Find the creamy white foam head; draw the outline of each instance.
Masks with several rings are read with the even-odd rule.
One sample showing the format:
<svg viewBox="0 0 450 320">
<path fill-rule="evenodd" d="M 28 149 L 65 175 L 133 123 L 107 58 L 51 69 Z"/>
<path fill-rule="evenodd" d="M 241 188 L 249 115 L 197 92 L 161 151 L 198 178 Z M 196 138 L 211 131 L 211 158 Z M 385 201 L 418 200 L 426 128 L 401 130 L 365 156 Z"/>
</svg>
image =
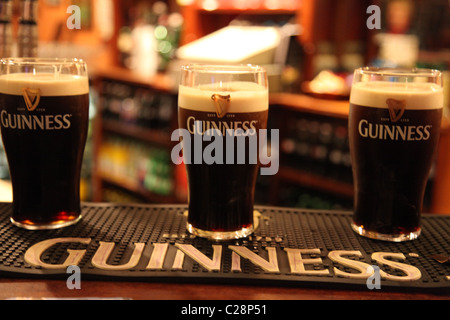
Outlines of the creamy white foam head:
<svg viewBox="0 0 450 320">
<path fill-rule="evenodd" d="M 44 73 L 36 74 L 16 73 L 14 74 L 0 75 L 0 93 L 15 95 L 23 95 L 23 88 L 30 89 L 40 89 L 41 96 L 65 96 L 86 94 L 89 93 L 89 84 L 87 76 L 80 76 L 64 74 L 48 74 Z"/>
<path fill-rule="evenodd" d="M 388 108 L 386 101 L 387 99 L 404 100 L 406 103 L 406 109 L 417 109 L 421 110 L 426 109 L 438 109 L 443 107 L 443 88 L 437 84 L 416 82 L 412 83 L 405 83 L 378 81 L 380 82 L 360 82 L 353 84 L 350 99 L 350 103 L 363 106 L 381 108 Z"/>
<path fill-rule="evenodd" d="M 268 90 L 263 86 L 250 82 L 221 82 L 216 84 L 204 85 L 193 88 L 181 85 L 179 87 L 179 93 L 178 104 L 181 108 L 207 112 L 212 112 L 216 111 L 214 102 L 211 97 L 215 94 L 226 95 L 230 95 L 230 107 L 228 113 L 259 112 L 268 110 Z"/>
</svg>

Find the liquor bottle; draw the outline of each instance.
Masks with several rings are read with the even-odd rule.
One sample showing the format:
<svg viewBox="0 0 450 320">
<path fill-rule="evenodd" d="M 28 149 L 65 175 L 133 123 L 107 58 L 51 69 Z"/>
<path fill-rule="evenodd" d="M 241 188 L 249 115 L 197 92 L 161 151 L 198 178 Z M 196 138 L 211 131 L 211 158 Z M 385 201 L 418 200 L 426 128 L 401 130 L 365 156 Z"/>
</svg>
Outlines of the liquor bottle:
<svg viewBox="0 0 450 320">
<path fill-rule="evenodd" d="M 11 21 L 12 13 L 12 0 L 0 0 L 0 58 L 4 58 L 12 56 L 12 48 L 13 44 L 12 33 Z"/>
<path fill-rule="evenodd" d="M 17 40 L 18 44 L 18 56 L 23 57 L 36 57 L 38 53 L 38 29 L 37 25 L 38 5 L 38 0 L 21 0 L 20 4 L 21 10 L 21 16 L 19 20 L 18 36 Z"/>
</svg>

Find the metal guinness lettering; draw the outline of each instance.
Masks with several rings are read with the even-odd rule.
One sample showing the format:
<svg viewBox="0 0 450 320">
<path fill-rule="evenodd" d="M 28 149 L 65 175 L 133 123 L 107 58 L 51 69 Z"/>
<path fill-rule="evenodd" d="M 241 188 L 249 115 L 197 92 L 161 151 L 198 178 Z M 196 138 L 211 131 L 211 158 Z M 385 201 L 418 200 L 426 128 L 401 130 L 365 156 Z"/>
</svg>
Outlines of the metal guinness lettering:
<svg viewBox="0 0 450 320">
<path fill-rule="evenodd" d="M 89 238 L 59 238 L 55 239 L 51 239 L 40 242 L 34 245 L 27 250 L 24 257 L 25 261 L 30 264 L 34 266 L 40 266 L 46 269 L 65 269 L 71 265 L 78 265 L 78 264 L 86 253 L 86 250 L 67 250 L 69 254 L 64 263 L 60 264 L 49 264 L 42 262 L 41 257 L 45 250 L 59 243 L 64 243 L 75 242 L 85 244 L 89 244 L 92 240 Z"/>
<path fill-rule="evenodd" d="M 306 249 L 286 248 L 282 251 L 277 250 L 277 247 L 266 247 L 266 258 L 256 253 L 244 246 L 228 245 L 212 245 L 212 257 L 208 256 L 192 245 L 184 244 L 150 243 L 152 251 L 146 269 L 156 271 L 169 268 L 174 271 L 182 270 L 186 256 L 202 266 L 209 272 L 219 272 L 223 267 L 224 255 L 231 256 L 231 272 L 241 273 L 241 259 L 245 259 L 269 273 L 281 273 L 280 266 L 288 265 L 290 270 L 282 270 L 297 276 L 305 275 L 328 276 L 334 273 L 335 276 L 357 279 L 367 279 L 375 273 L 368 263 L 353 258 L 359 259 L 363 256 L 360 251 L 342 250 L 335 250 L 328 253 L 328 261 L 324 261 L 320 258 L 315 257 L 307 258 L 303 255 L 322 255 L 321 249 Z M 91 244 L 92 238 L 56 238 L 39 242 L 28 249 L 25 254 L 25 261 L 33 266 L 56 270 L 65 269 L 71 265 L 78 265 L 84 257 L 88 250 L 67 250 L 69 254 L 65 261 L 61 264 L 49 264 L 42 261 L 41 257 L 47 249 L 62 243 L 79 243 L 87 245 Z M 421 279 L 422 273 L 417 267 L 401 262 L 407 259 L 402 253 L 374 252 L 369 259 L 377 262 L 381 268 L 400 271 L 404 275 L 390 274 L 386 271 L 380 270 L 381 279 L 399 281 L 415 281 Z M 137 266 L 142 259 L 146 243 L 134 243 L 132 253 L 128 261 L 120 265 L 112 265 L 107 262 L 116 245 L 112 242 L 99 242 L 99 245 L 91 260 L 93 267 L 113 272 L 118 271 L 129 270 Z M 169 250 L 176 250 L 175 258 L 165 259 Z M 317 265 L 330 265 L 328 269 L 317 270 Z"/>
</svg>

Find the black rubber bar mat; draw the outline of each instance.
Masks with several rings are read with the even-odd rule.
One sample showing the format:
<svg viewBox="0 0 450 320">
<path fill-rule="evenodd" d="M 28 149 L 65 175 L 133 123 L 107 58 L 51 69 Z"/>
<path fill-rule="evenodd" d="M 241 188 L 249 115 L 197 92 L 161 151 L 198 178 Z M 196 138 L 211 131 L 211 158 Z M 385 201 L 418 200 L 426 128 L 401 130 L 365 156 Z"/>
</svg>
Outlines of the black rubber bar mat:
<svg viewBox="0 0 450 320">
<path fill-rule="evenodd" d="M 257 220 L 259 224 L 254 234 L 244 239 L 222 242 L 209 241 L 191 235 L 185 231 L 185 206 L 122 205 L 114 204 L 83 204 L 83 219 L 77 224 L 60 230 L 32 231 L 22 230 L 12 225 L 9 220 L 12 204 L 0 204 L 0 277 L 7 277 L 68 279 L 74 268 L 70 265 L 76 265 L 83 280 L 200 282 L 214 283 L 343 288 L 443 291 L 450 292 L 450 267 L 447 260 L 450 250 L 450 216 L 434 215 L 424 215 L 422 223 L 423 231 L 418 240 L 401 243 L 391 243 L 363 238 L 355 234 L 350 227 L 351 213 L 343 212 L 267 207 L 258 207 Z"/>
</svg>

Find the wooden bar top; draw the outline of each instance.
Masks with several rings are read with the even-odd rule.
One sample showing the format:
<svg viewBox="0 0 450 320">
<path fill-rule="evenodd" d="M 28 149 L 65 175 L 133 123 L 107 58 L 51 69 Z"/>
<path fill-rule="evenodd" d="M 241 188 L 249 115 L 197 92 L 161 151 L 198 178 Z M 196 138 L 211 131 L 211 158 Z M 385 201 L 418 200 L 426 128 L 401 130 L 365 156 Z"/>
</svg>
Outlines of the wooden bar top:
<svg viewBox="0 0 450 320">
<path fill-rule="evenodd" d="M 80 299 L 87 298 L 118 298 L 138 300 L 431 300 L 450 300 L 450 295 L 444 293 L 440 294 L 421 292 L 397 292 L 381 290 L 344 290 L 309 288 L 293 287 L 259 286 L 181 283 L 147 282 L 96 281 L 81 280 L 81 289 L 68 290 L 65 280 L 32 280 L 0 278 L 0 299 L 23 298 L 33 298 L 37 299 L 48 298 L 76 298 Z"/>
<path fill-rule="evenodd" d="M 212 244 L 205 240 L 185 236 L 185 226 L 184 205 L 156 205 L 84 203 L 82 228 L 69 228 L 41 233 L 11 228 L 8 213 L 11 203 L 0 204 L 0 243 L 0 300 L 11 299 L 89 299 L 158 300 L 415 300 L 423 299 L 450 300 L 448 266 L 432 264 L 428 255 L 447 252 L 448 235 L 446 227 L 432 228 L 436 225 L 448 226 L 448 217 L 427 215 L 423 220 L 423 226 L 428 232 L 421 242 L 414 242 L 407 246 L 393 246 L 387 243 L 364 242 L 366 252 L 405 252 L 409 260 L 402 265 L 409 268 L 407 274 L 399 277 L 411 277 L 402 286 L 388 279 L 379 283 L 381 287 L 371 289 L 363 282 L 355 285 L 349 276 L 343 277 L 336 275 L 336 267 L 345 262 L 330 261 L 330 256 L 343 248 L 354 250 L 359 249 L 359 237 L 352 233 L 348 224 L 349 213 L 334 211 L 305 211 L 301 209 L 274 207 L 258 207 L 262 222 L 246 245 L 239 246 L 239 242 L 219 245 L 224 251 L 218 263 L 224 268 L 210 270 L 211 266 L 204 265 L 201 269 L 193 263 L 207 263 L 210 259 L 201 252 Z M 328 254 L 313 259 L 298 256 L 302 264 L 314 264 L 316 268 L 324 265 L 330 272 L 323 278 L 299 276 L 292 279 L 288 257 L 282 254 L 290 250 L 305 248 L 310 241 L 310 246 L 324 247 Z M 72 262 L 80 268 L 78 276 L 74 278 L 64 265 L 67 257 L 61 260 L 62 252 L 69 252 L 69 247 L 63 246 L 50 250 L 48 246 L 63 244 L 62 238 L 68 238 L 68 242 L 79 242 L 70 251 L 85 260 Z M 232 250 L 249 246 L 258 252 L 251 259 L 252 263 L 242 264 L 232 272 L 229 268 Z M 268 260 L 276 259 L 277 271 L 259 272 L 255 264 L 262 262 L 256 258 L 270 247 L 280 253 Z M 138 259 L 129 258 L 137 247 L 136 240 L 145 244 Z M 117 246 L 120 242 L 120 248 L 111 255 L 103 244 L 107 243 Z M 187 250 L 184 254 L 189 255 L 180 267 L 177 262 L 180 251 Z M 412 283 L 414 269 L 418 270 L 423 281 Z M 167 245 L 165 254 L 155 248 L 155 243 Z M 276 230 L 284 235 L 274 239 L 267 237 Z M 124 268 L 120 270 L 107 261 L 119 261 Z M 150 230 L 155 236 L 144 234 L 144 230 Z M 381 267 L 388 270 L 386 259 Z M 241 249 L 232 253 L 243 254 Z M 125 267 L 131 260 L 136 260 L 131 264 Z M 359 265 L 363 261 L 355 260 Z M 122 255 L 127 258 L 120 260 Z"/>
</svg>

